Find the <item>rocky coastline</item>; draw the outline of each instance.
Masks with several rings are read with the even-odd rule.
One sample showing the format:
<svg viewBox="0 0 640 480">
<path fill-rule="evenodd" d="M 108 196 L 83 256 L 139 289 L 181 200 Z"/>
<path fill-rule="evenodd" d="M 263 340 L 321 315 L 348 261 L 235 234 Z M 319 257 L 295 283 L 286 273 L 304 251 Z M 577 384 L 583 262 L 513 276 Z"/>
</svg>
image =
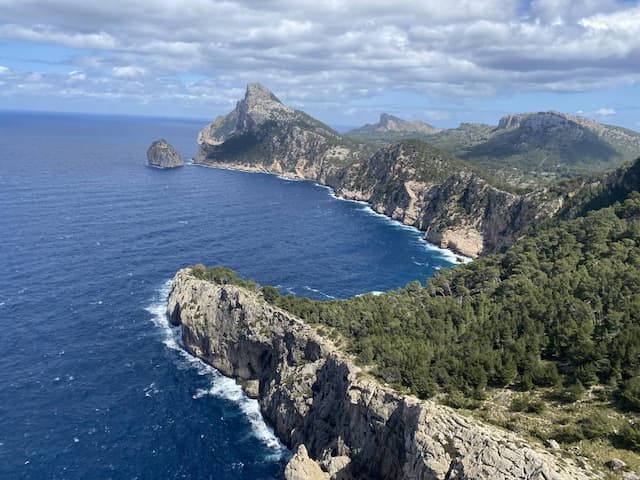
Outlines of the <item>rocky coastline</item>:
<svg viewBox="0 0 640 480">
<path fill-rule="evenodd" d="M 168 300 L 167 313 L 172 324 L 181 326 L 183 343 L 186 349 L 226 375 L 235 378 L 249 395 L 258 399 L 264 417 L 273 427 L 276 435 L 295 453 L 284 471 L 288 480 L 309 479 L 475 479 L 580 480 L 598 476 L 588 466 L 559 456 L 512 433 L 464 416 L 447 407 L 397 392 L 376 380 L 339 350 L 334 343 L 294 316 L 269 304 L 259 291 L 229 284 L 222 285 L 199 279 L 188 268 L 179 271 L 174 278 Z"/>
<path fill-rule="evenodd" d="M 287 107 L 262 85 L 249 83 L 245 96 L 228 115 L 219 117 L 202 129 L 198 136 L 199 149 L 194 158 L 194 164 L 253 172 L 272 173 L 286 178 L 310 180 L 333 189 L 337 196 L 350 200 L 367 201 L 373 210 L 422 231 L 427 241 L 439 247 L 470 257 L 502 251 L 514 243 L 523 227 L 533 221 L 550 217 L 563 205 L 563 195 L 543 189 L 527 194 L 517 194 L 502 190 L 475 172 L 471 166 L 443 151 L 420 141 L 406 140 L 383 146 L 375 151 L 341 136 L 329 127 L 300 111 Z"/>
</svg>

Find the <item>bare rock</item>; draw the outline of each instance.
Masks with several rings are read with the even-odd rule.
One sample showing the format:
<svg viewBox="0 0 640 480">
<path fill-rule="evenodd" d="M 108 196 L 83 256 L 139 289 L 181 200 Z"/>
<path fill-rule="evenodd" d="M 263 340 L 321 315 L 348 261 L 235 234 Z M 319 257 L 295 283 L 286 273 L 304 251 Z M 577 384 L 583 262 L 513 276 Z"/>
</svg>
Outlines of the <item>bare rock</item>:
<svg viewBox="0 0 640 480">
<path fill-rule="evenodd" d="M 303 444 L 301 444 L 286 466 L 284 474 L 285 480 L 329 480 L 329 475 L 323 471 L 314 461 L 309 458 L 306 448 Z"/>
<path fill-rule="evenodd" d="M 620 459 L 616 458 L 612 458 L 612 459 L 606 462 L 605 465 L 610 469 L 614 471 L 616 471 L 622 469 L 626 467 L 626 463 Z"/>
<path fill-rule="evenodd" d="M 184 162 L 182 158 L 175 148 L 164 139 L 160 139 L 153 142 L 147 150 L 148 165 L 159 168 L 175 168 L 184 166 Z"/>
<path fill-rule="evenodd" d="M 546 441 L 545 444 L 549 449 L 554 450 L 560 450 L 560 446 L 558 442 L 553 439 L 550 439 Z"/>
</svg>

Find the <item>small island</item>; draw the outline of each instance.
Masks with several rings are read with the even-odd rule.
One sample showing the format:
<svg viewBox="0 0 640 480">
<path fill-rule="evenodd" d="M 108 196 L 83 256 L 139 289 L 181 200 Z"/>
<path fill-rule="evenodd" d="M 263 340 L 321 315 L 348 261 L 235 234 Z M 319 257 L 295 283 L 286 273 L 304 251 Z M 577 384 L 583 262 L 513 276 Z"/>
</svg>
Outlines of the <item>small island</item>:
<svg viewBox="0 0 640 480">
<path fill-rule="evenodd" d="M 176 168 L 184 166 L 184 161 L 181 156 L 173 146 L 164 139 L 160 139 L 153 142 L 148 149 L 147 152 L 148 165 L 152 167 L 165 169 Z"/>
</svg>

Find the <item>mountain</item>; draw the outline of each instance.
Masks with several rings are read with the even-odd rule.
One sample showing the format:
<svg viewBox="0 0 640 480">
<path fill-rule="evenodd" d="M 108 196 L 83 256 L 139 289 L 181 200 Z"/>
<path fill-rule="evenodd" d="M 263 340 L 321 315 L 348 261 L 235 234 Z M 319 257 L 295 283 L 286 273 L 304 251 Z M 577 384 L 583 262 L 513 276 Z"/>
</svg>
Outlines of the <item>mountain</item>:
<svg viewBox="0 0 640 480">
<path fill-rule="evenodd" d="M 198 134 L 199 151 L 194 159 L 195 163 L 214 165 L 230 165 L 248 170 L 261 170 L 322 181 L 331 176 L 337 167 L 351 163 L 362 155 L 362 151 L 354 144 L 346 140 L 330 127 L 302 112 L 286 106 L 268 89 L 257 83 L 252 83 L 247 86 L 244 98 L 238 102 L 235 109 L 227 115 L 218 117 Z"/>
<path fill-rule="evenodd" d="M 552 111 L 511 115 L 501 118 L 496 127 L 480 124 L 464 124 L 456 129 L 443 130 L 428 137 L 428 141 L 469 161 L 493 170 L 516 169 L 522 175 L 532 174 L 573 175 L 586 172 L 610 170 L 640 155 L 640 134 L 624 128 L 602 124 L 590 119 Z"/>
<path fill-rule="evenodd" d="M 414 121 L 407 121 L 395 116 L 384 113 L 380 115 L 379 123 L 373 124 L 368 124 L 362 127 L 349 131 L 344 135 L 359 141 L 368 141 L 376 143 L 382 143 L 399 140 L 407 138 L 421 138 L 435 133 L 440 130 L 428 124 L 418 120 Z"/>
<path fill-rule="evenodd" d="M 497 125 L 462 123 L 459 127 L 450 129 L 437 129 L 421 122 L 408 122 L 383 113 L 379 123 L 366 126 L 347 132 L 346 136 L 356 141 L 379 145 L 407 138 L 420 139 L 490 171 L 495 177 L 514 186 L 531 188 L 561 177 L 572 176 L 596 171 L 601 172 L 611 170 L 640 155 L 640 133 L 620 127 L 602 124 L 591 119 L 553 111 L 507 115 L 501 118 Z"/>
<path fill-rule="evenodd" d="M 524 195 L 507 190 L 490 175 L 476 165 L 419 140 L 405 139 L 376 149 L 366 143 L 358 143 L 351 137 L 342 136 L 326 125 L 302 112 L 286 106 L 269 90 L 258 84 L 249 84 L 244 97 L 229 114 L 217 118 L 203 129 L 198 136 L 199 151 L 194 159 L 195 163 L 245 170 L 269 172 L 296 178 L 312 180 L 332 187 L 339 196 L 370 202 L 376 211 L 423 230 L 427 239 L 441 247 L 453 249 L 465 255 L 474 256 L 504 249 L 514 241 L 519 231 L 532 220 L 546 218 L 562 206 L 564 193 L 541 188 Z M 395 117 L 383 116 L 381 123 L 390 128 L 402 128 Z"/>
</svg>

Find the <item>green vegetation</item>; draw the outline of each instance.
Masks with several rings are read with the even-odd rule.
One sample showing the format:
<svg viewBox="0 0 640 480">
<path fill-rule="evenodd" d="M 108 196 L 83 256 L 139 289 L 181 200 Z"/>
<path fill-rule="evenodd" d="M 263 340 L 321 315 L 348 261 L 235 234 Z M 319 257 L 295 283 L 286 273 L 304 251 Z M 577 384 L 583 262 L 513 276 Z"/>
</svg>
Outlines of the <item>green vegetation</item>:
<svg viewBox="0 0 640 480">
<path fill-rule="evenodd" d="M 243 280 L 236 272 L 229 268 L 221 266 L 216 266 L 208 268 L 201 264 L 191 267 L 191 272 L 196 278 L 212 282 L 221 285 L 230 284 L 243 287 L 255 291 L 259 290 L 259 285 L 253 280 Z"/>
<path fill-rule="evenodd" d="M 277 296 L 272 302 L 310 322 L 326 324 L 339 330 L 350 342 L 350 350 L 363 362 L 377 365 L 379 376 L 389 383 L 407 386 L 420 397 L 429 397 L 441 389 L 459 391 L 471 396 L 489 386 L 498 387 L 511 386 L 522 390 L 563 385 L 569 400 L 578 398 L 574 392 L 598 383 L 616 386 L 617 397 L 627 399 L 626 404 L 633 407 L 637 391 L 637 383 L 629 381 L 640 373 L 640 196 L 636 193 L 623 203 L 593 212 L 584 217 L 543 227 L 522 239 L 505 254 L 491 256 L 437 275 L 423 289 L 417 282 L 397 291 L 378 296 L 367 295 L 343 301 L 322 302 L 290 296 Z"/>
<path fill-rule="evenodd" d="M 381 295 L 365 295 L 345 300 L 321 301 L 282 295 L 273 287 L 262 288 L 265 300 L 304 319 L 308 323 L 329 327 L 346 341 L 346 349 L 384 381 L 424 398 L 437 395 L 451 406 L 473 410 L 497 422 L 494 412 L 482 411 L 488 398 L 496 391 L 519 392 L 504 402 L 504 426 L 514 428 L 526 419 L 547 415 L 550 404 L 557 413 L 556 424 L 542 426 L 534 421 L 528 429 L 532 435 L 570 443 L 606 439 L 608 450 L 617 447 L 640 451 L 640 319 L 640 160 L 597 184 L 584 188 L 562 216 L 530 228 L 527 234 L 505 253 L 492 255 L 441 273 L 428 280 L 424 287 L 417 280 L 398 290 Z M 242 282 L 225 268 L 193 272 L 213 281 L 235 283 Z"/>
</svg>

